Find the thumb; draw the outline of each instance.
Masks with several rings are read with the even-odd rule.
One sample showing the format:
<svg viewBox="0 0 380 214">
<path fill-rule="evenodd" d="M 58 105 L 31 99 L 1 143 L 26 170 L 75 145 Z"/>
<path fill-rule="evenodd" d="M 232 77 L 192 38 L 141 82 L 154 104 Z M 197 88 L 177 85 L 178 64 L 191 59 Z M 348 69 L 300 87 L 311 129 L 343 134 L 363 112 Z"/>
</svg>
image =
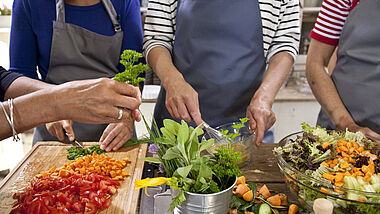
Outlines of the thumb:
<svg viewBox="0 0 380 214">
<path fill-rule="evenodd" d="M 72 126 L 72 121 L 70 120 L 63 120 L 62 123 L 63 129 L 65 130 L 66 134 L 68 137 L 70 141 L 74 141 L 75 137 L 75 136 Z"/>
</svg>

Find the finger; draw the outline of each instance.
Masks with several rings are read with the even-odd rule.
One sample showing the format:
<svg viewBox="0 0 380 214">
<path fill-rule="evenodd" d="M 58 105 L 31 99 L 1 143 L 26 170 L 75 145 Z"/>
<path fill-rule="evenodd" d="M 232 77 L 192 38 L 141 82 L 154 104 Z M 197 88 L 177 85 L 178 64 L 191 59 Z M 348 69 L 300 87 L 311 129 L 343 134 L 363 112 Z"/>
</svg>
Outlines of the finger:
<svg viewBox="0 0 380 214">
<path fill-rule="evenodd" d="M 132 116 L 135 121 L 140 122 L 141 121 L 141 117 L 139 111 L 137 110 L 133 110 L 132 112 Z"/>
<path fill-rule="evenodd" d="M 121 146 L 126 142 L 122 140 L 126 139 L 126 135 L 128 135 L 128 133 L 126 132 L 121 131 L 112 141 L 108 146 L 106 149 L 107 150 L 111 151 L 111 150 L 115 151 L 121 147 Z"/>
<path fill-rule="evenodd" d="M 176 106 L 178 106 L 178 113 L 181 119 L 183 119 L 188 122 L 191 122 L 191 118 L 184 103 L 180 103 Z"/>
<path fill-rule="evenodd" d="M 55 127 L 56 137 L 61 141 L 63 141 L 66 137 L 66 135 L 65 135 L 63 127 L 61 122 L 57 123 L 56 124 L 54 127 Z"/>
<path fill-rule="evenodd" d="M 114 106 L 121 107 L 127 109 L 133 110 L 138 108 L 141 104 L 141 100 L 139 99 L 134 98 L 125 96 L 117 95 L 117 97 L 116 95 L 112 101 L 114 104 Z"/>
<path fill-rule="evenodd" d="M 45 126 L 48 131 L 52 136 L 56 136 L 55 128 L 54 128 L 53 124 L 49 123 L 50 124 L 46 124 Z"/>
<path fill-rule="evenodd" d="M 113 80 L 114 82 L 115 87 L 115 91 L 120 94 L 125 95 L 131 97 L 137 98 L 137 97 L 142 94 L 140 93 L 138 88 L 133 86 L 129 84 L 124 83 Z"/>
<path fill-rule="evenodd" d="M 253 132 L 256 128 L 256 120 L 255 120 L 251 111 L 247 110 L 246 117 L 250 120 L 248 121 L 249 123 L 250 128 Z"/>
<path fill-rule="evenodd" d="M 107 136 L 109 136 L 109 135 L 113 129 L 113 124 L 109 124 L 105 130 L 104 130 L 102 135 L 99 141 L 100 143 L 100 148 L 104 150 L 106 148 L 110 141 L 106 141 Z"/>
<path fill-rule="evenodd" d="M 120 141 L 113 149 L 115 151 L 116 151 L 121 148 L 124 144 L 126 142 L 132 137 L 132 133 L 130 132 L 126 135 L 123 136 L 125 137 L 121 140 Z"/>
<path fill-rule="evenodd" d="M 264 137 L 265 128 L 264 123 L 261 118 L 256 118 L 257 122 L 256 135 L 256 140 L 255 144 L 258 146 L 260 145 Z"/>
<path fill-rule="evenodd" d="M 371 139 L 375 141 L 380 141 L 380 135 L 368 128 L 368 131 L 366 131 L 366 135 Z"/>
<path fill-rule="evenodd" d="M 129 120 L 130 120 L 132 115 L 131 116 L 131 111 L 127 109 L 123 108 L 114 108 L 112 111 L 111 109 L 112 115 L 109 116 L 113 118 L 114 118 L 116 123 L 118 123 L 122 121 Z M 121 114 L 121 119 L 120 117 Z"/>
<path fill-rule="evenodd" d="M 74 141 L 75 137 L 74 132 L 73 130 L 71 121 L 65 120 L 63 120 L 62 123 L 63 128 L 65 131 L 70 141 Z"/>
<path fill-rule="evenodd" d="M 195 99 L 193 103 L 194 104 L 190 103 L 187 102 L 186 105 L 187 108 L 189 113 L 190 113 L 191 118 L 193 119 L 197 126 L 198 126 L 203 123 L 203 122 L 199 108 L 198 99 Z"/>
<path fill-rule="evenodd" d="M 111 151 L 110 145 L 119 134 L 121 130 L 120 128 L 116 126 L 107 136 L 104 141 L 104 143 L 105 147 L 104 147 L 107 152 Z"/>
<path fill-rule="evenodd" d="M 178 111 L 175 105 L 169 105 L 169 106 L 168 110 L 172 117 L 175 118 L 180 118 L 179 113 L 178 115 Z"/>
</svg>

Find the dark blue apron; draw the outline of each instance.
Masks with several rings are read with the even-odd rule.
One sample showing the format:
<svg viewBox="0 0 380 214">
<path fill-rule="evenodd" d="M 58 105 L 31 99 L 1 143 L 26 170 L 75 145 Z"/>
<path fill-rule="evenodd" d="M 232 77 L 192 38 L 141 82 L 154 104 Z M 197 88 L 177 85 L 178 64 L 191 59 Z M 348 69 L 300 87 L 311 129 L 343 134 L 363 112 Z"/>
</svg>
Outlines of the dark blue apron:
<svg viewBox="0 0 380 214">
<path fill-rule="evenodd" d="M 351 12 L 347 19 L 342 32 L 338 47 L 337 56 L 338 57 L 336 66 L 332 74 L 332 78 L 334 82 L 340 97 L 343 103 L 355 121 L 360 126 L 367 127 L 380 134 L 380 44 L 379 40 L 380 26 L 380 0 L 361 0 L 359 5 Z M 317 124 L 330 129 L 336 128 L 328 118 L 325 112 L 321 112 Z"/>
<path fill-rule="evenodd" d="M 203 120 L 213 127 L 235 121 L 246 116 L 246 110 L 255 92 L 259 87 L 264 76 L 265 62 L 263 44 L 262 23 L 258 1 L 254 0 L 179 0 L 177 8 L 176 28 L 172 58 L 176 67 L 182 74 L 184 78 L 198 93 L 200 110 Z M 162 86 L 155 109 L 154 116 L 159 126 L 162 126 L 163 119 L 171 117 L 165 105 L 166 92 Z"/>
</svg>

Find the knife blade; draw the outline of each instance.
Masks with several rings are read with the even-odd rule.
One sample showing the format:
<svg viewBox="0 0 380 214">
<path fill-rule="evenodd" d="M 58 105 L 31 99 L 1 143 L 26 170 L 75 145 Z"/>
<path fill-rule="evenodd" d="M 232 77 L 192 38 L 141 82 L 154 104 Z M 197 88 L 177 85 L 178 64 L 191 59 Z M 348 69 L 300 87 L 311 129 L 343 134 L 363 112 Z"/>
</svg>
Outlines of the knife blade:
<svg viewBox="0 0 380 214">
<path fill-rule="evenodd" d="M 78 146 L 83 149 L 84 148 L 74 137 L 74 140 L 70 142 L 76 145 L 77 146 Z M 69 137 L 68 133 L 65 132 L 66 136 Z"/>
</svg>

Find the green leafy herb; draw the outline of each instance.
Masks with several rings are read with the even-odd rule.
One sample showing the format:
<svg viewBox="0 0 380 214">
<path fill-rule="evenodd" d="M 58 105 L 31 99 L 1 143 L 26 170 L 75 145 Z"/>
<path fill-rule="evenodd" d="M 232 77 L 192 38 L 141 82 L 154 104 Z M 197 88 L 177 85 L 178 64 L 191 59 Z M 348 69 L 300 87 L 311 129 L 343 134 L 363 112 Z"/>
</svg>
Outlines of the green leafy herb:
<svg viewBox="0 0 380 214">
<path fill-rule="evenodd" d="M 205 132 L 198 127 L 194 128 L 187 125 L 185 121 L 178 123 L 172 120 L 166 119 L 163 122 L 164 126 L 159 129 L 155 121 L 153 120 L 152 130 L 150 127 L 143 116 L 142 116 L 147 129 L 150 135 L 149 139 L 158 147 L 158 158 L 146 158 L 144 160 L 156 163 L 162 163 L 167 176 L 172 178 L 167 184 L 172 188 L 180 190 L 180 192 L 171 204 L 171 210 L 183 202 L 186 198 L 181 194 L 185 191 L 202 194 L 206 194 L 219 192 L 227 188 L 232 185 L 233 181 L 236 177 L 241 175 L 241 171 L 236 163 L 240 160 L 241 153 L 233 153 L 233 148 L 220 147 L 213 155 L 201 155 L 201 152 L 212 146 L 215 139 L 204 140 L 199 141 L 200 136 Z"/>
<path fill-rule="evenodd" d="M 95 153 L 100 154 L 105 153 L 105 151 L 101 149 L 100 150 L 100 145 L 94 145 L 88 148 L 73 147 L 67 148 L 68 153 L 67 158 L 67 159 L 72 160 L 74 160 L 80 157 L 93 154 L 93 152 L 97 152 Z"/>
<path fill-rule="evenodd" d="M 236 176 L 241 176 L 241 172 L 237 164 L 241 159 L 241 152 L 237 152 L 233 153 L 234 147 L 229 148 L 223 147 L 225 146 L 221 146 L 217 148 L 217 152 L 213 154 L 213 160 L 214 160 L 213 164 L 211 168 L 214 173 L 215 171 L 215 176 L 219 181 L 221 189 L 223 189 L 227 188 L 231 178 L 233 178 Z"/>
<path fill-rule="evenodd" d="M 132 85 L 136 86 L 140 85 L 138 84 L 146 79 L 143 78 L 138 76 L 146 70 L 148 69 L 148 65 L 141 63 L 140 63 L 136 65 L 134 64 L 139 61 L 139 59 L 143 57 L 142 54 L 132 50 L 124 50 L 121 56 L 121 58 L 120 63 L 124 65 L 125 69 L 125 71 L 117 74 L 114 78 L 114 79 L 120 82 L 125 82 Z"/>
<path fill-rule="evenodd" d="M 240 118 L 240 123 L 237 123 L 232 126 L 237 131 L 234 133 L 229 133 L 229 130 L 221 130 L 221 133 L 225 139 L 226 139 L 230 142 L 233 143 L 235 138 L 241 135 L 240 133 L 240 129 L 245 127 L 245 123 L 250 119 L 246 118 Z"/>
</svg>

